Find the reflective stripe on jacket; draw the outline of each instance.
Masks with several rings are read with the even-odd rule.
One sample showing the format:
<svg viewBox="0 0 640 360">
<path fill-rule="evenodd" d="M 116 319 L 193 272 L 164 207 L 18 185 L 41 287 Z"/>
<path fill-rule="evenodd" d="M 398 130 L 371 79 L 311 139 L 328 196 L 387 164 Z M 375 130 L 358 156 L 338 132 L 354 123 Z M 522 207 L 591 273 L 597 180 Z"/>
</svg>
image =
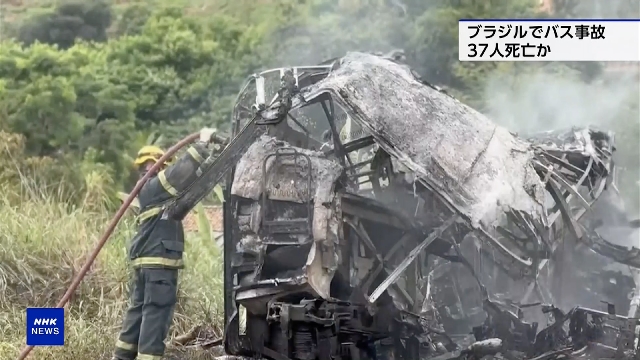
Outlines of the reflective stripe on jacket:
<svg viewBox="0 0 640 360">
<path fill-rule="evenodd" d="M 163 213 L 163 206 L 191 185 L 197 178 L 196 172 L 200 165 L 209 154 L 204 144 L 196 143 L 181 157 L 173 164 L 147 181 L 138 195 L 138 200 L 140 204 L 140 211 L 137 217 L 138 229 L 136 234 L 133 238 L 129 250 L 129 257 L 134 268 L 145 267 L 183 268 L 184 232 L 182 220 L 186 214 L 180 214 L 173 218 L 167 218 Z"/>
</svg>

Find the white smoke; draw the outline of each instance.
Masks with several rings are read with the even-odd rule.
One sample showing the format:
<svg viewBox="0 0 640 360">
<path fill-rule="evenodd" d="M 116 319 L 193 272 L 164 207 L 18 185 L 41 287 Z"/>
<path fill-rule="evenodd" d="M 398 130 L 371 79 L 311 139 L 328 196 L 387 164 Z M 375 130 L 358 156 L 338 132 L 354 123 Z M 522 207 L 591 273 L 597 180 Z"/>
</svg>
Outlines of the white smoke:
<svg viewBox="0 0 640 360">
<path fill-rule="evenodd" d="M 613 129 L 621 116 L 630 116 L 624 113 L 630 96 L 638 95 L 638 80 L 627 78 L 623 78 L 609 82 L 597 81 L 589 84 L 576 79 L 571 76 L 561 77 L 557 75 L 541 72 L 537 74 L 523 75 L 516 86 L 508 82 L 514 78 L 500 73 L 489 77 L 485 93 L 488 113 L 494 121 L 515 131 L 527 134 L 544 131 L 575 126 L 594 126 L 604 129 Z"/>
</svg>

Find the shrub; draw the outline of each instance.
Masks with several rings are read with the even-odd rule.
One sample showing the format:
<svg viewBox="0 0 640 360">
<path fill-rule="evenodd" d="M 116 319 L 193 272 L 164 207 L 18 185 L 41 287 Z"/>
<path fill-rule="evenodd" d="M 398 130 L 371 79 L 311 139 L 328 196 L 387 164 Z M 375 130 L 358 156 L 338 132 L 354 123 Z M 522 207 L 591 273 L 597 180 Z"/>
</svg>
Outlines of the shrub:
<svg viewBox="0 0 640 360">
<path fill-rule="evenodd" d="M 67 49 L 73 46 L 77 40 L 103 42 L 107 40 L 107 31 L 112 21 L 112 13 L 110 7 L 107 3 L 100 1 L 92 2 L 73 2 L 61 4 L 55 11 L 42 14 L 26 21 L 18 30 L 18 40 L 26 45 L 30 45 L 36 42 L 53 45 L 61 49 Z"/>
</svg>

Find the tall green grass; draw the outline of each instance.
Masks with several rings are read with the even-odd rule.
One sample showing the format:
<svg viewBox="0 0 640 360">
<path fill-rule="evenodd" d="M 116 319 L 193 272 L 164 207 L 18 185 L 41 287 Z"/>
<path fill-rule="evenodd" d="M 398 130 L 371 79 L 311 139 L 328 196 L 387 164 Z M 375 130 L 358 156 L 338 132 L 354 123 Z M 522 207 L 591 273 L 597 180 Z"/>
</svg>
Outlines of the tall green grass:
<svg viewBox="0 0 640 360">
<path fill-rule="evenodd" d="M 71 205 L 60 199 L 22 190 L 18 193 L 0 190 L 0 359 L 14 359 L 25 342 L 25 308 L 55 306 L 81 267 L 114 213 L 95 206 Z M 68 305 L 66 317 L 66 342 L 64 347 L 38 347 L 33 350 L 32 359 L 76 360 L 81 359 L 110 359 L 128 298 L 128 282 L 130 271 L 127 265 L 126 245 L 134 231 L 132 216 L 126 216 L 101 252 L 92 268 Z M 187 234 L 185 260 L 188 267 L 181 272 L 178 304 L 170 337 L 186 333 L 196 325 L 207 330 L 209 336 L 221 335 L 222 323 L 222 268 L 221 253 L 213 240 L 203 235 Z M 185 355 L 190 359 L 207 359 L 213 357 L 213 353 L 194 350 Z M 169 345 L 170 358 L 182 358 L 180 349 Z"/>
</svg>

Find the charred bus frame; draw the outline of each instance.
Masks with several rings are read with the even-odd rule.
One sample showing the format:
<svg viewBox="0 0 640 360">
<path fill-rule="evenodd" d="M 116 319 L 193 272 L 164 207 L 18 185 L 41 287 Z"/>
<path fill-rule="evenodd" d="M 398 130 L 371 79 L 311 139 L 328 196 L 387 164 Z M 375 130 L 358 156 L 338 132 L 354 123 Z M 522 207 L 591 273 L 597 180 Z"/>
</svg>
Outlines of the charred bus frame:
<svg viewBox="0 0 640 360">
<path fill-rule="evenodd" d="M 455 222 L 460 219 L 460 214 L 443 195 L 427 182 L 419 179 L 420 194 L 439 204 L 436 214 L 441 215 L 425 224 L 425 219 L 406 215 L 372 199 L 348 191 L 340 195 L 343 225 L 345 230 L 342 245 L 361 242 L 373 256 L 373 271 L 367 275 L 363 301 L 373 304 L 386 289 L 392 289 L 404 300 L 416 308 L 416 298 L 395 281 L 409 267 L 420 254 L 431 253 L 450 261 L 463 261 L 458 246 L 466 233 L 472 232 L 491 247 L 482 246 L 481 255 L 516 280 L 526 280 L 529 284 L 522 297 L 524 302 L 535 292 L 541 300 L 549 299 L 539 280 L 552 255 L 560 249 L 567 260 L 580 240 L 594 250 L 631 266 L 640 266 L 639 256 L 625 256 L 629 249 L 612 245 L 579 222 L 602 193 L 607 185 L 613 186 L 613 134 L 589 129 L 574 129 L 564 134 L 570 137 L 553 142 L 550 135 L 531 140 L 534 155 L 531 163 L 553 203 L 544 208 L 551 213 L 543 221 L 533 219 L 526 213 L 515 211 L 506 212 L 507 222 L 490 233 L 482 228 L 471 228 Z M 288 112 L 293 108 L 301 108 L 320 103 L 328 123 L 333 147 L 325 154 L 334 154 L 347 174 L 344 184 L 358 184 L 361 177 L 368 177 L 375 197 L 381 194 L 380 179 L 393 173 L 390 159 L 399 153 L 392 145 L 373 135 L 342 143 L 335 120 L 336 101 L 329 90 L 309 96 L 308 101 L 296 99 L 283 115 L 306 132 L 306 141 L 295 146 L 307 149 L 311 141 L 309 132 L 301 122 Z M 234 279 L 237 273 L 232 260 L 235 256 L 233 199 L 231 193 L 234 170 L 225 181 L 224 226 L 225 348 L 229 354 L 248 355 L 259 353 L 276 360 L 287 360 L 278 352 L 255 343 L 240 334 L 235 293 L 241 289 Z M 249 121 L 259 112 L 267 108 L 264 78 L 268 75 L 278 75 L 278 81 L 286 74 L 288 69 L 271 70 L 251 77 L 239 95 L 233 114 L 233 137 L 240 134 L 244 121 Z M 394 247 L 382 250 L 378 248 L 363 225 L 366 220 L 405 231 L 398 234 L 398 246 L 412 242 L 416 245 L 393 270 L 387 265 L 389 253 L 394 254 Z M 323 79 L 339 65 L 335 62 L 328 65 L 292 68 L 296 86 L 301 88 L 309 87 Z M 380 146 L 374 157 L 362 163 L 354 163 L 348 154 L 375 144 Z M 386 275 L 373 292 L 368 292 L 372 279 L 382 274 Z M 572 236 L 570 241 L 561 238 L 565 230 Z M 252 82 L 256 84 L 255 94 L 247 90 Z M 376 165 L 367 171 L 357 171 L 365 165 Z M 444 231 L 451 232 L 444 241 L 440 236 Z M 457 251 L 453 254 L 449 253 L 452 247 Z M 242 98 L 251 94 L 251 100 Z M 247 100 L 256 102 L 247 106 Z M 419 315 L 412 320 L 419 321 Z"/>
</svg>

